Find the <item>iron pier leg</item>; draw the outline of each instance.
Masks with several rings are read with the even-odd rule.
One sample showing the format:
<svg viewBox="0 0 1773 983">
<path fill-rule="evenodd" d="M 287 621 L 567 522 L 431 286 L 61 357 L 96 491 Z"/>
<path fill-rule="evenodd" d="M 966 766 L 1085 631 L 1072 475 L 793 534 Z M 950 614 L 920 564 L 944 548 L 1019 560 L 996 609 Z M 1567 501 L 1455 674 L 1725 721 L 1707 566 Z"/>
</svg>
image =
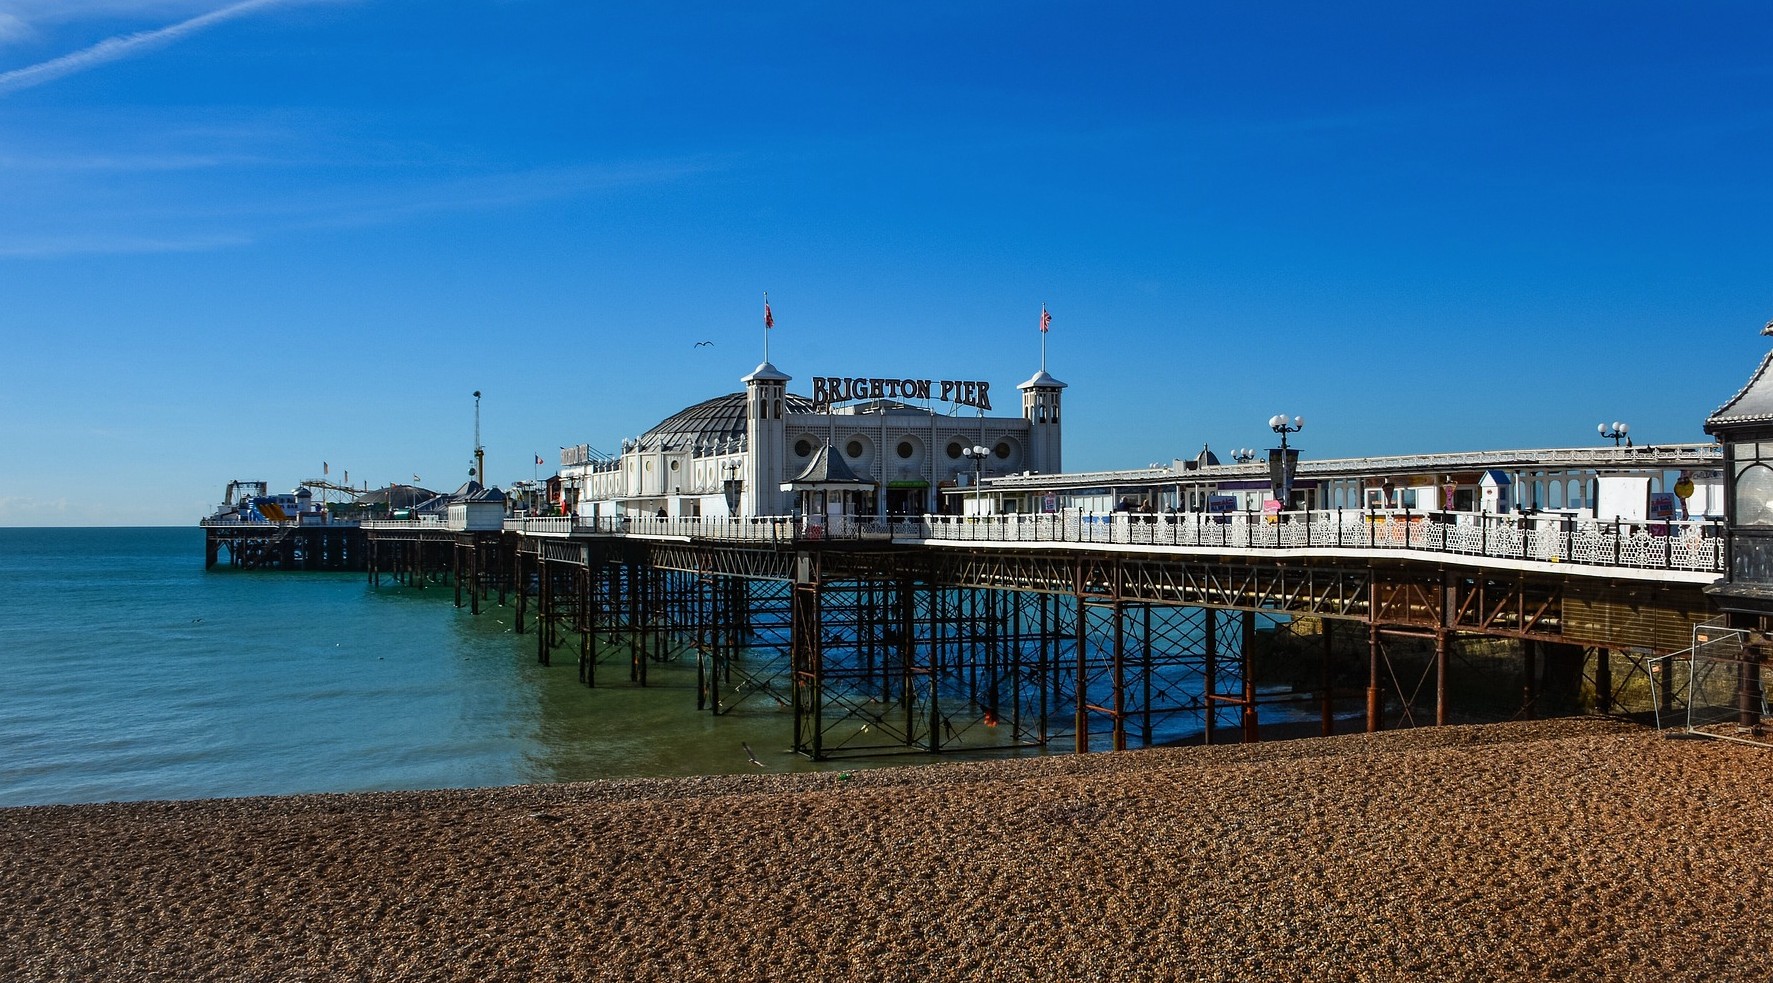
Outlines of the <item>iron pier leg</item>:
<svg viewBox="0 0 1773 983">
<path fill-rule="evenodd" d="M 594 620 L 592 612 L 591 585 L 591 570 L 587 567 L 575 569 L 574 575 L 577 587 L 579 633 L 579 680 L 589 687 L 594 687 Z"/>
<path fill-rule="evenodd" d="M 1738 725 L 1747 729 L 1751 736 L 1758 737 L 1763 733 L 1762 718 L 1763 690 L 1761 675 L 1763 655 L 1759 645 L 1752 643 L 1744 646 L 1742 659 L 1738 672 Z"/>
<path fill-rule="evenodd" d="M 1333 688 L 1333 630 L 1335 622 L 1329 618 L 1320 619 L 1321 649 L 1321 736 L 1333 736 L 1335 731 Z"/>
<path fill-rule="evenodd" d="M 1117 751 L 1126 751 L 1125 701 L 1124 610 L 1122 603 L 1117 596 L 1110 609 L 1114 624 L 1113 634 L 1112 669 L 1113 692 L 1112 697 L 1113 716 L 1112 725 L 1112 748 Z"/>
<path fill-rule="evenodd" d="M 1445 726 L 1447 722 L 1448 708 L 1448 686 L 1449 650 L 1448 634 L 1444 631 L 1437 631 L 1435 636 L 1436 652 L 1436 726 Z"/>
<path fill-rule="evenodd" d="M 1219 643 L 1218 632 L 1220 612 L 1211 608 L 1205 608 L 1203 643 L 1203 701 L 1206 710 L 1203 739 L 1205 744 L 1212 745 L 1215 741 L 1218 701 L 1218 683 L 1217 676 Z"/>
<path fill-rule="evenodd" d="M 1379 731 L 1383 726 L 1380 682 L 1381 678 L 1381 645 L 1379 628 L 1376 622 L 1369 622 L 1368 629 L 1369 654 L 1369 682 L 1367 690 L 1366 731 L 1370 733 Z"/>
<path fill-rule="evenodd" d="M 1538 644 L 1535 640 L 1525 639 L 1522 643 L 1523 676 L 1522 716 L 1526 719 L 1534 719 L 1537 714 L 1538 690 L 1538 677 L 1537 666 Z"/>
<path fill-rule="evenodd" d="M 551 631 L 551 589 L 550 582 L 551 572 L 546 562 L 538 559 L 537 568 L 537 657 L 538 663 L 545 666 L 549 664 L 548 648 Z"/>
<path fill-rule="evenodd" d="M 479 616 L 482 585 L 480 558 L 482 543 L 477 539 L 469 546 L 469 576 L 471 581 L 469 586 L 470 610 L 472 615 Z"/>
<path fill-rule="evenodd" d="M 1075 751 L 1079 754 L 1089 753 L 1089 728 L 1087 694 L 1088 687 L 1087 664 L 1087 609 L 1081 589 L 1076 599 L 1076 664 L 1075 687 L 1076 712 L 1075 723 Z"/>
<path fill-rule="evenodd" d="M 1152 627 L 1153 605 L 1144 603 L 1141 607 L 1142 613 L 1141 671 L 1142 679 L 1141 737 L 1143 747 L 1150 747 L 1153 742 L 1152 691 L 1153 662 L 1152 645 Z"/>
<path fill-rule="evenodd" d="M 1242 684 L 1242 715 L 1243 739 L 1245 743 L 1254 743 L 1260 740 L 1259 725 L 1254 678 L 1255 611 L 1244 611 L 1243 616 L 1243 638 L 1241 662 Z"/>
<path fill-rule="evenodd" d="M 1595 709 L 1598 714 L 1607 715 L 1613 712 L 1613 688 L 1611 666 L 1611 650 L 1607 648 L 1596 648 L 1595 684 Z"/>
</svg>

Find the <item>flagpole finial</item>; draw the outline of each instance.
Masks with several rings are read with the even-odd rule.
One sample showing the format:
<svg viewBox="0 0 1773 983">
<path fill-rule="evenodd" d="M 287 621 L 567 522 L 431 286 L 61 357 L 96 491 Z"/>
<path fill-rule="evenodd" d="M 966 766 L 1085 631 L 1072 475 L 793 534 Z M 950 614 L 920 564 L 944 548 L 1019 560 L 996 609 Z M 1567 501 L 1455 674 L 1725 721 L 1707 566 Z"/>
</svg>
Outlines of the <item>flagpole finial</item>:
<svg viewBox="0 0 1773 983">
<path fill-rule="evenodd" d="M 763 291 L 764 305 L 764 326 L 765 330 L 764 343 L 764 362 L 769 363 L 769 334 L 773 326 L 773 314 L 768 300 L 767 291 Z"/>
<path fill-rule="evenodd" d="M 1041 371 L 1046 371 L 1046 342 L 1051 320 L 1050 314 L 1043 300 L 1041 307 L 1040 327 L 1041 339 Z"/>
</svg>

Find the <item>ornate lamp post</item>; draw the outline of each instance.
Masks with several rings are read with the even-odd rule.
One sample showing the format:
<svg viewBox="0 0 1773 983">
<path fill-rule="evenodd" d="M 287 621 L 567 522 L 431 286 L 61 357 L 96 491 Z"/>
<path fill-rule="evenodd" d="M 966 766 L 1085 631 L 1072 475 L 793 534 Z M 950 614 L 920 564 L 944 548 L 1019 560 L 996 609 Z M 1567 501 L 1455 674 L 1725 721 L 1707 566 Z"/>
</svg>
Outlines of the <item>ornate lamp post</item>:
<svg viewBox="0 0 1773 983">
<path fill-rule="evenodd" d="M 742 493 L 743 481 L 740 475 L 741 465 L 737 462 L 730 462 L 725 465 L 724 470 L 725 477 L 722 483 L 722 489 L 728 509 L 729 516 L 737 516 L 740 498 Z"/>
<path fill-rule="evenodd" d="M 1629 447 L 1633 446 L 1628 434 L 1630 428 L 1628 423 L 1615 421 L 1610 425 L 1604 422 L 1597 425 L 1597 432 L 1604 438 L 1612 438 L 1617 448 L 1623 439 L 1625 446 Z"/>
<path fill-rule="evenodd" d="M 1270 449 L 1269 456 L 1272 498 L 1280 502 L 1282 509 L 1286 507 L 1296 466 L 1297 450 L 1288 448 L 1287 435 L 1302 430 L 1304 423 L 1303 416 L 1293 416 L 1290 421 L 1285 414 L 1277 414 L 1268 420 L 1269 427 L 1280 436 L 1280 448 Z"/>
<path fill-rule="evenodd" d="M 1257 456 L 1257 452 L 1249 448 L 1237 448 L 1230 451 L 1230 455 L 1235 462 L 1241 464 L 1246 464 L 1255 460 Z"/>
<path fill-rule="evenodd" d="M 982 473 L 983 461 L 990 453 L 990 449 L 981 445 L 975 445 L 962 450 L 962 455 L 972 461 L 975 469 L 974 491 L 975 515 L 979 515 L 980 487 L 982 480 Z"/>
</svg>

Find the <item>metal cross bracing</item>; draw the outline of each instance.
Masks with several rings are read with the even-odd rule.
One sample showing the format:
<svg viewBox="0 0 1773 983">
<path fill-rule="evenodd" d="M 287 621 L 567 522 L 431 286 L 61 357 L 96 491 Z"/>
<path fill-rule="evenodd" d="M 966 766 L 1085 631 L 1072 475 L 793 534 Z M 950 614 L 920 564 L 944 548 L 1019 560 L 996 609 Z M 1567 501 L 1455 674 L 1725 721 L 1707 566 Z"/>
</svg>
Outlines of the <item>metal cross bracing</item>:
<svg viewBox="0 0 1773 983">
<path fill-rule="evenodd" d="M 368 538 L 366 570 L 368 583 L 379 586 L 384 572 L 390 574 L 395 585 L 424 587 L 430 584 L 447 582 L 454 567 L 455 534 L 444 530 L 416 530 L 371 534 Z"/>
<path fill-rule="evenodd" d="M 242 569 L 315 570 L 338 571 L 365 569 L 367 561 L 367 542 L 361 529 L 354 526 L 308 526 L 263 523 L 217 524 L 205 522 L 206 568 L 214 568 L 226 552 L 229 566 Z"/>
<path fill-rule="evenodd" d="M 593 684 L 602 658 L 627 656 L 631 681 L 645 686 L 648 663 L 695 654 L 698 672 L 697 707 L 722 715 L 744 705 L 792 713 L 794 749 L 813 757 L 1068 746 L 1083 751 L 1217 736 L 1229 729 L 1250 739 L 1277 715 L 1310 727 L 1278 705 L 1319 706 L 1324 734 L 1334 732 L 1337 699 L 1349 710 L 1364 675 L 1368 728 L 1449 722 L 1455 701 L 1451 686 L 1519 687 L 1518 716 L 1584 705 L 1606 712 L 1635 707 L 1655 654 L 1680 648 L 1688 624 L 1705 616 L 1708 603 L 1700 586 L 1656 580 L 1559 576 L 1555 571 L 1483 571 L 1400 558 L 1188 556 L 1128 551 L 845 543 L 775 544 L 519 536 L 511 550 L 520 626 L 533 601 L 540 658 L 577 633 L 582 680 Z M 1258 693 L 1256 677 L 1288 679 L 1290 693 Z M 483 580 L 498 564 L 469 557 L 470 576 Z"/>
<path fill-rule="evenodd" d="M 1255 697 L 1247 661 L 1256 613 L 1238 614 L 1206 608 L 1083 598 L 1058 607 L 1076 611 L 1068 647 L 1059 653 L 1062 660 L 1075 659 L 1075 681 L 1071 687 L 1074 747 L 1079 753 L 1095 749 L 1125 750 L 1135 734 L 1141 747 L 1197 735 L 1210 744 L 1222 723 L 1254 721 Z"/>
<path fill-rule="evenodd" d="M 788 637 L 788 583 L 704 575 L 695 578 L 690 625 L 698 664 L 696 709 L 725 715 L 748 703 L 770 709 L 789 706 Z"/>
<path fill-rule="evenodd" d="M 479 615 L 482 602 L 497 589 L 499 606 L 505 606 L 507 592 L 513 587 L 516 552 L 508 547 L 509 533 L 465 532 L 455 535 L 452 556 L 452 579 L 455 586 L 455 607 L 464 607 L 464 592 L 472 614 Z"/>
<path fill-rule="evenodd" d="M 836 577 L 824 572 L 810 556 L 793 584 L 791 644 L 796 751 L 817 758 L 911 750 L 927 752 L 1015 748 L 1042 744 L 1051 736 L 1045 713 L 1065 687 L 1054 652 L 1057 620 L 1034 613 L 1030 606 L 1047 602 L 1042 596 L 940 587 L 908 575 L 896 579 Z"/>
<path fill-rule="evenodd" d="M 1255 613 L 1242 617 L 1188 606 L 1113 600 L 1091 576 L 1108 570 L 1069 570 L 1070 594 L 958 585 L 909 565 L 897 579 L 855 575 L 854 558 L 809 551 L 798 558 L 791 610 L 796 750 L 816 758 L 899 749 L 933 752 L 1051 745 L 1068 739 L 1077 750 L 1158 743 L 1213 731 L 1223 716 L 1254 718 L 1254 697 L 1247 670 L 1248 635 Z"/>
<path fill-rule="evenodd" d="M 958 585 L 1041 591 L 1163 604 L 1246 609 L 1301 615 L 1363 617 L 1371 600 L 1366 589 L 1371 570 L 1359 565 L 1284 564 L 1230 559 L 1220 560 L 1132 553 L 1060 553 L 1039 551 L 943 549 L 930 550 L 936 576 Z"/>
</svg>

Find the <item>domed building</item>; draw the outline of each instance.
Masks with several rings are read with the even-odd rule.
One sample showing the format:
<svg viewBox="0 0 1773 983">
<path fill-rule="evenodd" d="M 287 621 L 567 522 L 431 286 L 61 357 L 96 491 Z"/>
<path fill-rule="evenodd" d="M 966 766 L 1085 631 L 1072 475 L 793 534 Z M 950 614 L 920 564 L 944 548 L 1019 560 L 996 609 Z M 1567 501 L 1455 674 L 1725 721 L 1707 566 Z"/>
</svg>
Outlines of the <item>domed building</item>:
<svg viewBox="0 0 1773 983">
<path fill-rule="evenodd" d="M 817 377 L 810 397 L 786 391 L 791 378 L 766 361 L 742 379 L 744 390 L 712 398 L 680 410 L 635 439 L 623 441 L 619 457 L 592 461 L 583 446 L 562 462 L 563 491 L 576 514 L 588 519 L 630 513 L 673 516 L 760 516 L 789 514 L 797 507 L 799 492 L 829 485 L 835 472 L 854 493 L 844 496 L 852 515 L 885 517 L 943 511 L 942 488 L 970 487 L 977 477 L 1060 472 L 1061 395 L 1065 385 L 1043 370 L 1020 386 L 1021 416 L 991 416 L 990 384 L 978 381 Z"/>
</svg>

